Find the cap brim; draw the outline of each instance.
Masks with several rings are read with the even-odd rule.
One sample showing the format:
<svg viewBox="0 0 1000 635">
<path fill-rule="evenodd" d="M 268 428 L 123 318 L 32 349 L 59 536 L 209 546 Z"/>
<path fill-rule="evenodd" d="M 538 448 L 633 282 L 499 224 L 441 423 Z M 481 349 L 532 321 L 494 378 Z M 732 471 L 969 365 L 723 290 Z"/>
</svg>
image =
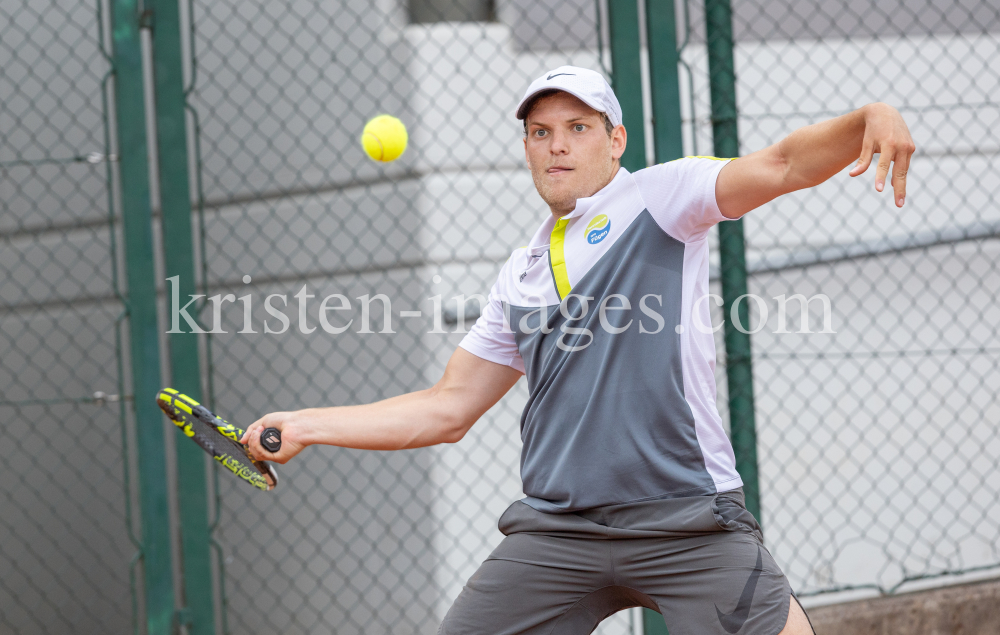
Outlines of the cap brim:
<svg viewBox="0 0 1000 635">
<path fill-rule="evenodd" d="M 516 111 L 516 118 L 522 121 L 526 117 L 528 108 L 536 98 L 544 93 L 565 92 L 572 95 L 588 106 L 598 112 L 607 113 L 600 108 L 601 104 L 595 105 L 579 94 L 569 89 L 550 86 L 546 86 L 539 89 L 534 92 L 527 95 L 523 98 Z"/>
</svg>

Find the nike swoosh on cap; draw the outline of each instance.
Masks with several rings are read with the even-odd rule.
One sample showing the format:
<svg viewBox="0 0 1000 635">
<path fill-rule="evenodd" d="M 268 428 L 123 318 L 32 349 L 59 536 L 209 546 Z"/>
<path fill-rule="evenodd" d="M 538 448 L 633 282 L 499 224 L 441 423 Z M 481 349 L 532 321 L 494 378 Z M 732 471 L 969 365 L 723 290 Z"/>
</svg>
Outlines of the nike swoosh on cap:
<svg viewBox="0 0 1000 635">
<path fill-rule="evenodd" d="M 762 557 L 760 548 L 758 545 L 758 553 L 755 567 L 749 577 L 733 612 L 726 614 L 721 612 L 716 604 L 716 610 L 720 623 L 728 633 L 735 634 L 742 628 L 748 618 L 756 585 L 762 570 Z"/>
<path fill-rule="evenodd" d="M 555 77 L 562 75 L 575 76 L 575 74 L 567 73 L 557 73 L 559 74 L 554 74 L 547 76 L 546 80 L 550 80 Z"/>
</svg>

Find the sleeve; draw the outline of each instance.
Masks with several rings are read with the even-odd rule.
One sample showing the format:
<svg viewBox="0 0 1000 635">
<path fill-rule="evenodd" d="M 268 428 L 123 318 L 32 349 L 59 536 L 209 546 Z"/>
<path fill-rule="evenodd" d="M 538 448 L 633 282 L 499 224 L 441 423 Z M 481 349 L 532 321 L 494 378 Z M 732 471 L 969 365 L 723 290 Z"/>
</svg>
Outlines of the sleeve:
<svg viewBox="0 0 1000 635">
<path fill-rule="evenodd" d="M 731 159 L 720 159 L 712 157 L 688 157 L 653 166 L 636 172 L 634 176 L 647 209 L 661 228 L 668 234 L 685 243 L 696 242 L 703 239 L 711 228 L 722 221 L 731 220 L 721 214 L 715 195 L 715 186 L 719 173 Z"/>
<path fill-rule="evenodd" d="M 526 370 L 519 352 L 513 331 L 505 325 L 503 302 L 507 299 L 503 290 L 503 282 L 509 279 L 512 259 L 508 259 L 501 271 L 488 297 L 486 305 L 480 316 L 459 344 L 460 347 L 485 360 L 512 367 L 523 374 Z"/>
</svg>

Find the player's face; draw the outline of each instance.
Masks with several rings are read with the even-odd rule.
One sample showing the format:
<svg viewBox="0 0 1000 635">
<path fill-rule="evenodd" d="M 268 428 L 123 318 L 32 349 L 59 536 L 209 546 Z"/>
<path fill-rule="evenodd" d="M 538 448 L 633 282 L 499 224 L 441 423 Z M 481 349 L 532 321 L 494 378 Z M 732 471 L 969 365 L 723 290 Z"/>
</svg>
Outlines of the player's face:
<svg viewBox="0 0 1000 635">
<path fill-rule="evenodd" d="M 554 214 L 561 216 L 571 212 L 575 207 L 577 199 L 591 196 L 609 183 L 617 171 L 618 161 L 625 148 L 625 128 L 617 126 L 609 138 L 601 114 L 566 92 L 556 92 L 538 100 L 526 118 L 527 135 L 524 141 L 527 161 L 537 190 Z"/>
</svg>

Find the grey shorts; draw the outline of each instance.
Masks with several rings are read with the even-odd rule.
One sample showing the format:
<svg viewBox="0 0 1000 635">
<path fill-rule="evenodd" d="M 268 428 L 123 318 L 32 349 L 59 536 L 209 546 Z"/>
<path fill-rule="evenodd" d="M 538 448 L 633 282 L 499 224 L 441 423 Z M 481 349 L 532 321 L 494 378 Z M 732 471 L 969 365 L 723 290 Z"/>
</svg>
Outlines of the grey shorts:
<svg viewBox="0 0 1000 635">
<path fill-rule="evenodd" d="M 671 635 L 778 635 L 787 621 L 791 591 L 787 580 L 763 544 L 759 525 L 744 506 L 742 489 L 715 495 L 639 502 L 563 514 L 542 513 L 520 501 L 513 503 L 500 518 L 499 529 L 506 537 L 468 581 L 441 624 L 439 635 L 580 635 L 591 633 L 604 618 L 629 607 L 643 606 L 661 612 Z"/>
</svg>

